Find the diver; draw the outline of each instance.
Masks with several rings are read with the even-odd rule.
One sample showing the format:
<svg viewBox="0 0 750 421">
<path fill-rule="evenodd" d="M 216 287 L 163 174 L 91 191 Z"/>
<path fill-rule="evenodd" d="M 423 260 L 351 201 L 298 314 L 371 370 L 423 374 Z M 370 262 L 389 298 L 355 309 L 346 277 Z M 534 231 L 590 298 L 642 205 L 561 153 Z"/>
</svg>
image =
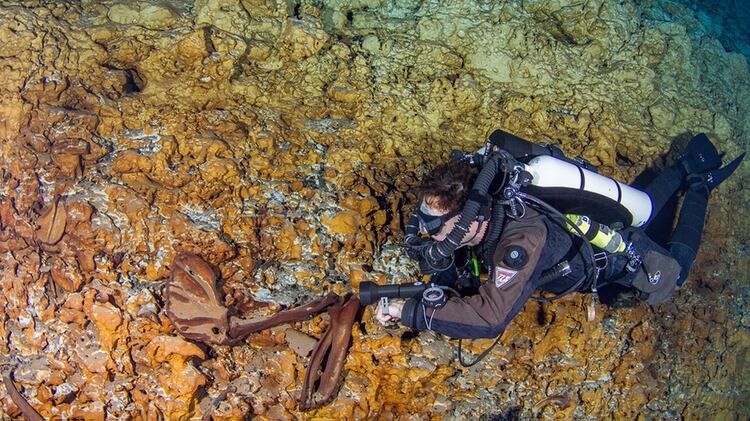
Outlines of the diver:
<svg viewBox="0 0 750 421">
<path fill-rule="evenodd" d="M 533 189 L 533 171 L 523 162 L 540 150 L 538 145 L 498 130 L 492 134 L 484 149 L 484 156 L 468 154 L 437 167 L 424 177 L 418 189 L 418 202 L 406 230 L 407 252 L 418 260 L 423 272 L 431 274 L 431 285 L 407 284 L 396 286 L 365 285 L 360 291 L 364 304 L 382 299 L 375 317 L 383 325 L 397 321 L 417 331 L 429 329 L 453 338 L 498 338 L 536 290 L 562 295 L 572 292 L 589 292 L 594 297 L 602 286 L 613 284 L 624 285 L 649 304 L 662 303 L 684 284 L 698 251 L 710 193 L 737 169 L 745 153 L 721 169 L 721 156 L 705 134 L 695 136 L 673 166 L 664 170 L 641 192 L 593 172 L 584 162 L 566 159 L 559 149 L 552 147 L 543 152 L 582 175 L 572 189 L 544 187 Z M 667 244 L 659 245 L 645 234 L 646 225 L 684 185 L 686 190 L 678 221 Z M 613 199 L 602 200 L 602 194 L 591 194 L 585 189 L 609 179 Z M 468 269 L 460 270 L 455 254 L 466 249 L 469 263 Z M 478 283 L 478 260 L 487 272 L 486 282 Z M 553 176 L 561 179 L 565 169 L 561 167 Z M 590 233 L 593 225 L 598 225 L 598 233 Z M 623 204 L 628 197 L 640 198 Z M 480 171 L 477 160 L 484 160 Z M 584 172 L 592 176 L 584 180 Z"/>
</svg>

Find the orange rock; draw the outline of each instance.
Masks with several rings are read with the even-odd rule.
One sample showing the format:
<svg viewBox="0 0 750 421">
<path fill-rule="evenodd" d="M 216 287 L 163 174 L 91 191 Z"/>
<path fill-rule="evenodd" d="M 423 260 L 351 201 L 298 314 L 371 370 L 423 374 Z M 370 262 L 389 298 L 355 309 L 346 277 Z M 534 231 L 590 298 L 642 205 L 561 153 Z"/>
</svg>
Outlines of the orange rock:
<svg viewBox="0 0 750 421">
<path fill-rule="evenodd" d="M 367 275 L 362 266 L 357 264 L 349 264 L 349 283 L 353 289 L 358 289 L 361 282 L 369 279 L 368 278 Z"/>
<path fill-rule="evenodd" d="M 79 270 L 77 261 L 72 258 L 70 262 L 59 257 L 55 257 L 52 262 L 51 275 L 54 282 L 68 292 L 76 292 L 85 281 L 84 277 Z"/>
<path fill-rule="evenodd" d="M 363 196 L 369 196 L 373 193 L 371 189 L 368 186 L 359 184 L 353 187 L 353 190 Z"/>
<path fill-rule="evenodd" d="M 124 174 L 138 172 L 147 172 L 151 171 L 152 163 L 148 156 L 143 155 L 133 150 L 130 150 L 119 153 L 112 163 L 110 169 L 115 172 Z"/>
<path fill-rule="evenodd" d="M 360 216 L 358 212 L 352 211 L 342 211 L 329 218 L 326 214 L 321 216 L 321 223 L 327 227 L 333 234 L 356 234 L 359 228 Z"/>
<path fill-rule="evenodd" d="M 205 355 L 201 349 L 196 345 L 186 341 L 180 337 L 168 336 L 158 336 L 150 341 L 146 348 L 147 352 L 153 360 L 159 363 L 167 361 L 171 361 L 171 356 L 180 356 L 183 360 L 194 356 L 205 360 Z"/>
<path fill-rule="evenodd" d="M 373 223 L 375 228 L 379 228 L 384 226 L 387 221 L 387 212 L 384 210 L 379 210 L 374 213 L 373 218 Z"/>
<path fill-rule="evenodd" d="M 281 231 L 275 237 L 274 242 L 274 246 L 280 251 L 282 255 L 286 255 L 288 259 L 295 260 L 299 259 L 301 257 L 302 251 L 300 244 L 296 244 L 296 240 L 298 236 L 291 222 L 285 221 Z"/>
<path fill-rule="evenodd" d="M 380 206 L 376 198 L 371 196 L 369 196 L 364 199 L 360 201 L 359 207 L 359 211 L 362 216 L 367 216 L 380 209 Z"/>
<path fill-rule="evenodd" d="M 559 323 L 554 325 L 549 329 L 541 342 L 534 344 L 533 351 L 533 361 L 542 363 L 546 357 L 562 354 L 565 354 L 565 350 L 560 348 L 561 347 L 568 342 L 570 334 L 567 327 Z"/>
<path fill-rule="evenodd" d="M 93 272 L 96 268 L 94 258 L 97 252 L 90 250 L 81 250 L 76 253 L 76 259 L 82 271 L 87 272 Z"/>
<path fill-rule="evenodd" d="M 81 156 L 77 154 L 60 154 L 52 156 L 54 163 L 59 169 L 59 176 L 63 176 L 71 180 L 77 180 L 82 174 L 82 169 Z"/>
<path fill-rule="evenodd" d="M 158 336 L 149 342 L 145 349 L 150 358 L 157 367 L 161 363 L 165 363 L 169 368 L 165 371 L 159 371 L 158 378 L 161 386 L 170 397 L 164 408 L 165 416 L 171 419 L 187 419 L 194 415 L 194 406 L 197 398 L 196 391 L 207 382 L 205 376 L 186 361 L 191 357 L 197 357 L 204 360 L 205 355 L 199 347 L 180 338 L 169 336 Z"/>
<path fill-rule="evenodd" d="M 91 309 L 87 315 L 97 327 L 99 331 L 99 340 L 101 341 L 103 349 L 110 351 L 114 348 L 115 343 L 120 335 L 117 331 L 119 327 L 123 324 L 123 318 L 120 310 L 109 303 L 100 304 L 95 302 L 91 307 Z"/>
<path fill-rule="evenodd" d="M 285 45 L 285 49 L 291 60 L 299 60 L 312 55 L 321 49 L 327 40 L 328 36 L 320 20 L 311 16 L 307 16 L 302 19 L 291 18 L 287 19 L 283 36 Z"/>
<path fill-rule="evenodd" d="M 71 418 L 89 421 L 105 421 L 105 409 L 104 402 L 100 401 L 95 401 L 83 404 L 72 404 L 69 413 Z"/>
</svg>

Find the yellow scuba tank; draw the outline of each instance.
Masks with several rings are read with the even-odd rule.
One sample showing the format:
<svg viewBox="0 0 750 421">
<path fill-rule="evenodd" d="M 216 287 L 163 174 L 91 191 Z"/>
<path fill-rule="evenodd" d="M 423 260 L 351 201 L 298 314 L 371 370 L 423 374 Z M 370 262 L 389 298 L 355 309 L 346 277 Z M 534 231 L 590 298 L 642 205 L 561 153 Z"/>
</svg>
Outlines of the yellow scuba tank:
<svg viewBox="0 0 750 421">
<path fill-rule="evenodd" d="M 592 245 L 610 253 L 622 252 L 625 251 L 627 245 L 622 237 L 619 233 L 608 226 L 592 220 L 588 216 L 573 214 L 565 214 L 565 217 L 579 228 Z M 567 229 L 572 233 L 577 234 L 573 227 L 566 225 Z"/>
</svg>

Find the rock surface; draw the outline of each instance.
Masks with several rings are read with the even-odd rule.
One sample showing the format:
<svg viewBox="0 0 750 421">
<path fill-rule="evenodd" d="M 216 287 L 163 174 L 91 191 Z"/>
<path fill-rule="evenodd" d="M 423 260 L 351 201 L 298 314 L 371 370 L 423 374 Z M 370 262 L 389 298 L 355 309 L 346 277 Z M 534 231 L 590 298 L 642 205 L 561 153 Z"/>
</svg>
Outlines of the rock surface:
<svg viewBox="0 0 750 421">
<path fill-rule="evenodd" d="M 542 0 L 506 3 L 461 1 L 359 0 L 284 2 L 243 0 L 50 2 L 0 1 L 0 293 L 0 363 L 13 369 L 18 390 L 47 419 L 186 419 L 208 415 L 216 419 L 240 419 L 253 414 L 269 419 L 301 418 L 296 403 L 306 360 L 280 329 L 252 335 L 246 345 L 205 350 L 181 338 L 164 314 L 162 289 L 175 255 L 193 252 L 216 267 L 227 307 L 265 300 L 280 306 L 297 304 L 327 292 L 355 292 L 360 281 L 405 282 L 417 278 L 417 269 L 397 247 L 416 181 L 454 149 L 477 150 L 491 130 L 499 127 L 529 139 L 553 143 L 598 165 L 602 173 L 630 182 L 646 168 L 663 168 L 692 134 L 705 131 L 731 158 L 750 147 L 750 74 L 745 56 L 725 50 L 706 17 L 672 1 L 633 2 Z M 577 294 L 554 304 L 529 303 L 485 363 L 471 369 L 458 368 L 449 341 L 428 333 L 416 336 L 380 328 L 368 307 L 355 337 L 339 396 L 330 405 L 304 415 L 315 418 L 398 418 L 489 419 L 513 415 L 525 418 L 748 418 L 750 414 L 750 325 L 747 281 L 750 277 L 748 163 L 712 195 L 704 243 L 686 287 L 665 305 L 597 306 L 597 321 L 588 324 L 583 310 L 589 298 Z M 328 323 L 320 317 L 289 327 L 305 335 L 319 338 Z M 17 417 L 18 408 L 0 390 L 0 414 Z M 476 340 L 468 349 L 476 354 L 490 343 Z"/>
</svg>

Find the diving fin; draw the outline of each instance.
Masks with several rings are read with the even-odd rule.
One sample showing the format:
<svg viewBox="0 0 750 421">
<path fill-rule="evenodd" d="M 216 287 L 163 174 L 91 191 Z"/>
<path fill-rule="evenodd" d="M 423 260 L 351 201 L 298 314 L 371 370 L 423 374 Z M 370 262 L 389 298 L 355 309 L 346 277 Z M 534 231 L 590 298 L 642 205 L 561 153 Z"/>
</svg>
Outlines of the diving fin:
<svg viewBox="0 0 750 421">
<path fill-rule="evenodd" d="M 691 189 L 698 190 L 705 187 L 709 193 L 725 180 L 738 168 L 746 153 L 742 153 L 741 155 L 724 167 L 701 174 L 692 174 L 688 175 L 687 179 Z"/>
<path fill-rule="evenodd" d="M 679 290 L 683 285 L 694 262 L 701 240 L 702 233 L 705 222 L 706 212 L 710 192 L 730 176 L 737 168 L 745 156 L 744 152 L 737 158 L 722 168 L 715 169 L 701 174 L 689 174 L 687 178 L 689 188 L 684 198 L 678 223 L 668 243 L 671 256 L 678 261 L 681 270 L 674 287 Z"/>
<path fill-rule="evenodd" d="M 684 153 L 678 159 L 678 163 L 683 170 L 685 175 L 692 174 L 703 173 L 718 168 L 721 163 L 721 157 L 712 143 L 705 134 L 701 133 L 693 137 L 688 144 Z"/>
</svg>

